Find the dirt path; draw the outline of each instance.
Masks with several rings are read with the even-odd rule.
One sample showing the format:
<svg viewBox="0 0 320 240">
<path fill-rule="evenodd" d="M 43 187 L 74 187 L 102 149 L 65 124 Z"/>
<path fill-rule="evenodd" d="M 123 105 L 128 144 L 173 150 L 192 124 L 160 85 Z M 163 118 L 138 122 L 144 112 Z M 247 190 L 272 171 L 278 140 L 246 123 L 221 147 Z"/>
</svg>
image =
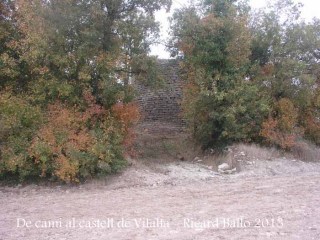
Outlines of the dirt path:
<svg viewBox="0 0 320 240">
<path fill-rule="evenodd" d="M 191 239 L 297 239 L 316 240 L 320 239 L 320 174 L 303 174 L 299 176 L 250 177 L 232 178 L 214 178 L 193 183 L 173 185 L 146 186 L 112 189 L 104 185 L 86 188 L 57 188 L 32 187 L 20 188 L 0 188 L 0 239 L 6 240 L 27 239 L 33 240 L 42 239 L 84 239 L 181 239 L 186 240 Z"/>
</svg>

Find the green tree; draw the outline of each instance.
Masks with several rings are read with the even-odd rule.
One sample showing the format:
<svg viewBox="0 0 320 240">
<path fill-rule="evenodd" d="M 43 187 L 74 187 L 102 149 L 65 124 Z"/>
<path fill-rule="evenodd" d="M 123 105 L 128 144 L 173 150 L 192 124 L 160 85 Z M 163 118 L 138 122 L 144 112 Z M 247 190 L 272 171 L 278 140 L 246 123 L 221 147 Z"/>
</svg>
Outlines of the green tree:
<svg viewBox="0 0 320 240">
<path fill-rule="evenodd" d="M 70 97 L 73 102 L 77 102 L 83 88 L 90 87 L 99 102 L 106 105 L 114 103 L 127 92 L 129 75 L 131 70 L 132 60 L 135 56 L 144 55 L 148 52 L 153 37 L 157 36 L 158 26 L 154 18 L 154 12 L 163 7 L 170 7 L 171 0 L 153 1 L 133 0 L 129 1 L 107 0 L 83 1 L 78 0 L 50 1 L 46 2 L 38 0 L 28 1 L 21 0 L 17 1 L 19 12 L 19 26 L 25 37 L 20 43 L 20 51 L 23 59 L 31 65 L 35 87 L 41 89 L 35 89 L 35 93 L 41 93 L 43 88 L 52 88 L 52 90 L 48 89 L 49 95 L 39 97 L 47 99 L 55 99 L 59 96 L 63 98 Z M 114 101 L 105 99 L 115 92 Z"/>
<path fill-rule="evenodd" d="M 249 77 L 250 62 L 249 58 L 251 40 L 248 25 L 248 5 L 236 1 L 219 0 L 215 1 L 203 1 L 200 10 L 193 6 L 176 12 L 172 20 L 172 30 L 173 36 L 171 40 L 172 54 L 181 56 L 185 67 L 187 85 L 184 97 L 185 112 L 190 124 L 193 128 L 194 136 L 202 143 L 204 147 L 223 146 L 232 142 L 242 140 L 249 141 L 255 139 L 259 132 L 259 127 L 268 109 L 267 100 L 259 93 L 259 89 Z"/>
<path fill-rule="evenodd" d="M 301 129 L 304 128 L 306 137 L 317 143 L 320 141 L 314 136 L 319 132 L 320 126 L 318 121 L 319 117 L 319 107 L 314 103 L 319 91 L 317 81 L 319 81 L 319 66 L 320 34 L 320 22 L 317 18 L 308 23 L 302 20 L 300 14 L 301 4 L 296 4 L 292 1 L 288 0 L 279 0 L 270 5 L 268 9 L 264 9 L 256 13 L 252 16 L 251 31 L 253 38 L 251 49 L 252 51 L 251 58 L 252 64 L 258 66 L 254 75 L 257 82 L 259 82 L 264 92 L 274 100 L 271 103 L 272 115 L 268 121 L 274 121 L 283 122 L 283 120 L 277 106 L 284 101 L 288 101 L 292 103 L 298 113 L 298 120 L 294 126 L 296 130 L 297 139 L 303 137 Z M 293 130 L 287 131 L 279 126 L 275 130 L 281 132 L 283 136 L 287 134 L 292 134 Z M 267 121 L 265 126 L 268 126 Z"/>
<path fill-rule="evenodd" d="M 171 0 L 94 0 L 90 1 L 78 0 L 16 0 L 0 2 L 0 77 L 1 81 L 0 100 L 0 179 L 15 175 L 22 180 L 28 177 L 43 177 L 68 182 L 116 171 L 125 165 L 124 154 L 129 150 L 134 135 L 131 131 L 131 126 L 139 117 L 138 107 L 130 101 L 130 88 L 128 81 L 131 75 L 135 73 L 132 66 L 139 69 L 134 59 L 147 59 L 149 48 L 159 29 L 153 13 L 163 7 L 170 7 Z"/>
<path fill-rule="evenodd" d="M 15 84 L 17 90 L 22 86 L 25 79 L 26 71 L 26 64 L 19 61 L 19 55 L 17 51 L 15 51 L 14 47 L 21 36 L 16 26 L 16 13 L 14 5 L 14 1 L 6 0 L 0 2 L 0 88 L 4 86 L 9 83 L 11 84 Z"/>
</svg>

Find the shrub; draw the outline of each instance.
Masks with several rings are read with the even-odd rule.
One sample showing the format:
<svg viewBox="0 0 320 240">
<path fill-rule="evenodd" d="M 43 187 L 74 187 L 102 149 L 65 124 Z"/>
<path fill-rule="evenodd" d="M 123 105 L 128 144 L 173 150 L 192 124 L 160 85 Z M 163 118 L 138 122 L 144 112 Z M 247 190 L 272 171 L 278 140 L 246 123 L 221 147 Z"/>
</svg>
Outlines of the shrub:
<svg viewBox="0 0 320 240">
<path fill-rule="evenodd" d="M 295 146 L 297 139 L 297 135 L 293 133 L 283 132 L 285 131 L 280 131 L 280 125 L 278 120 L 274 119 L 270 116 L 262 125 L 261 136 L 263 136 L 269 144 L 274 145 L 276 145 L 284 149 L 290 150 L 293 146 Z"/>
<path fill-rule="evenodd" d="M 216 92 L 210 91 L 203 91 L 195 98 L 189 98 L 185 100 L 184 110 L 190 125 L 193 126 L 193 131 L 195 139 L 199 141 L 204 148 L 216 147 L 221 149 L 227 145 L 235 142 L 244 141 L 248 142 L 256 140 L 257 137 L 261 129 L 261 124 L 264 118 L 269 112 L 268 100 L 265 98 L 260 96 L 258 88 L 252 83 L 247 82 L 241 85 L 237 85 L 227 91 Z M 190 92 L 197 89 L 191 86 L 190 90 L 190 84 L 187 85 L 185 90 L 187 93 L 185 97 L 186 98 L 190 96 Z"/>
<path fill-rule="evenodd" d="M 4 177 L 8 175 L 18 176 L 22 181 L 27 177 L 39 177 L 66 182 L 77 182 L 83 179 L 118 171 L 125 166 L 126 162 L 123 156 L 123 145 L 131 141 L 133 136 L 129 130 L 134 116 L 138 116 L 138 109 L 133 104 L 119 104 L 113 107 L 111 112 L 96 104 L 94 98 L 89 92 L 85 92 L 83 98 L 86 104 L 81 107 L 69 106 L 58 101 L 49 105 L 43 112 L 20 99 L 7 94 L 1 95 L 0 101 L 1 119 L 1 143 L 0 147 L 1 153 L 0 176 Z"/>
<path fill-rule="evenodd" d="M 121 132 L 125 137 L 122 142 L 126 149 L 128 154 L 131 155 L 135 155 L 135 153 L 132 147 L 133 143 L 133 141 L 135 138 L 135 134 L 132 128 L 132 125 L 137 122 L 140 118 L 140 114 L 139 109 L 137 105 L 133 103 L 124 104 L 122 103 L 117 103 L 119 104 L 115 104 L 112 108 L 112 112 L 115 117 L 118 121 L 118 122 Z"/>
<path fill-rule="evenodd" d="M 270 144 L 276 145 L 284 149 L 289 150 L 297 144 L 298 138 L 302 136 L 302 129 L 298 127 L 298 111 L 290 100 L 286 98 L 282 98 L 276 103 L 274 112 L 273 116 L 269 116 L 267 120 L 263 122 L 262 126 L 261 135 Z"/>
<path fill-rule="evenodd" d="M 15 174 L 23 178 L 30 175 L 34 175 L 38 169 L 34 169 L 33 163 L 28 154 L 27 150 L 37 129 L 42 123 L 43 115 L 40 108 L 30 105 L 23 96 L 19 97 L 12 95 L 8 89 L 0 93 L 0 171 L 0 177 L 2 177 L 8 172 Z"/>
<path fill-rule="evenodd" d="M 39 130 L 29 150 L 30 155 L 41 170 L 41 177 L 50 176 L 66 182 L 76 182 L 82 178 L 86 178 L 101 174 L 110 173 L 119 170 L 119 166 L 122 166 L 125 162 L 122 155 L 122 150 L 120 144 L 124 134 L 115 126 L 115 122 L 108 112 L 104 110 L 98 105 L 92 103 L 93 98 L 86 96 L 88 107 L 83 113 L 75 108 L 69 108 L 60 103 L 56 103 L 48 107 L 47 123 Z"/>
<path fill-rule="evenodd" d="M 301 118 L 302 118 L 302 123 L 305 129 L 305 137 L 317 145 L 320 145 L 320 88 L 318 88 L 315 92 L 312 100 L 311 101 L 311 105 L 304 113 Z"/>
<path fill-rule="evenodd" d="M 308 112 L 304 117 L 304 122 L 305 134 L 306 138 L 310 140 L 317 145 L 320 145 L 320 118 L 313 115 L 316 115 L 311 113 L 313 112 Z"/>
</svg>

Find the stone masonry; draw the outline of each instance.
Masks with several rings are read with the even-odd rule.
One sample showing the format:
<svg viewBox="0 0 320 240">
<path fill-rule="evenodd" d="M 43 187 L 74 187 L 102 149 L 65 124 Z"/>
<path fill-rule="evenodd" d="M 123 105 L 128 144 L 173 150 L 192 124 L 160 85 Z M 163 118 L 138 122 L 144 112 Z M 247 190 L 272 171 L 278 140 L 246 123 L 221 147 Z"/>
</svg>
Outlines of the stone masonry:
<svg viewBox="0 0 320 240">
<path fill-rule="evenodd" d="M 134 83 L 137 92 L 137 96 L 136 100 L 139 104 L 143 119 L 142 118 L 143 123 L 151 125 L 174 125 L 176 129 L 180 128 L 180 130 L 184 127 L 185 123 L 181 115 L 182 86 L 182 81 L 179 76 L 179 64 L 177 60 L 172 60 L 165 59 L 161 60 L 158 60 L 159 69 L 164 78 L 165 83 L 162 88 L 153 89 L 140 83 Z"/>
</svg>

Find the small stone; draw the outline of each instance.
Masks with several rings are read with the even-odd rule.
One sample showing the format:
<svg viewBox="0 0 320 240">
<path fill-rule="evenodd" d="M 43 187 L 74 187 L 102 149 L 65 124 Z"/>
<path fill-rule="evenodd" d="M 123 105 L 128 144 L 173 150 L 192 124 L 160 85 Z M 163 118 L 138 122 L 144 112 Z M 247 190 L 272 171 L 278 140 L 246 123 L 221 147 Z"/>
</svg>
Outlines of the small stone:
<svg viewBox="0 0 320 240">
<path fill-rule="evenodd" d="M 230 170 L 226 170 L 225 173 L 228 174 L 232 174 L 236 172 L 236 168 L 234 168 Z"/>
<path fill-rule="evenodd" d="M 230 170 L 230 166 L 226 163 L 224 163 L 218 166 L 218 170 L 223 171 Z"/>
<path fill-rule="evenodd" d="M 232 168 L 234 169 L 224 170 L 218 169 L 218 172 L 222 174 L 232 174 L 236 172 L 236 168 Z"/>
</svg>

